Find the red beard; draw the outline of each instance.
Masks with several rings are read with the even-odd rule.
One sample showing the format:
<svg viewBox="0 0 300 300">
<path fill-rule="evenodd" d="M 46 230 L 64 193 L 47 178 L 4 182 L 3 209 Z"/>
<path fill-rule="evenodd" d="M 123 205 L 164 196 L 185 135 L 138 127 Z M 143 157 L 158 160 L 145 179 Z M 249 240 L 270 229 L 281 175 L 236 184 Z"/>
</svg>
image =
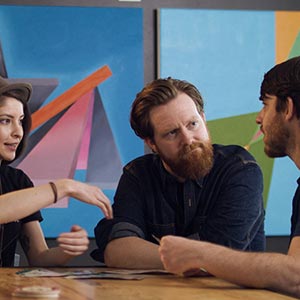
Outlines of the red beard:
<svg viewBox="0 0 300 300">
<path fill-rule="evenodd" d="M 195 180 L 203 177 L 209 173 L 213 165 L 213 148 L 211 142 L 207 141 L 208 142 L 197 142 L 183 147 L 178 154 L 178 158 L 175 160 L 171 160 L 165 157 L 161 157 L 165 162 L 176 175 L 182 178 Z"/>
</svg>

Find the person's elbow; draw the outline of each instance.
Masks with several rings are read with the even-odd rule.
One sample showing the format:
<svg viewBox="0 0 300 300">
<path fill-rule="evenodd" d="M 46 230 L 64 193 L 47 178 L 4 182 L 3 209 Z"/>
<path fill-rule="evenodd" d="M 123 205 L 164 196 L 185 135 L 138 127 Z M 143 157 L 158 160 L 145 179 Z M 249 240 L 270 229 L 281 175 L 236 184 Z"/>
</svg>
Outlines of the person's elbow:
<svg viewBox="0 0 300 300">
<path fill-rule="evenodd" d="M 104 252 L 104 262 L 107 267 L 119 268 L 126 267 L 125 263 L 126 261 L 126 253 L 125 249 L 124 242 L 126 243 L 126 238 L 118 238 L 110 241 L 107 245 Z"/>
<path fill-rule="evenodd" d="M 117 238 L 110 241 L 107 245 L 104 252 L 104 262 L 107 267 L 122 268 L 137 268 L 137 260 L 139 260 L 139 244 L 140 238 L 130 236 L 128 237 Z"/>
</svg>

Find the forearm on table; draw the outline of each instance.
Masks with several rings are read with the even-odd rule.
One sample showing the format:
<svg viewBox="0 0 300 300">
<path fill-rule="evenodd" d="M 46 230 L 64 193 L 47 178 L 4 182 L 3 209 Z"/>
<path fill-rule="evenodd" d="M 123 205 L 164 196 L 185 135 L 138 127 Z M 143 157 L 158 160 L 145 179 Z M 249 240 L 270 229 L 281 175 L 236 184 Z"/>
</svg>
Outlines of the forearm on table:
<svg viewBox="0 0 300 300">
<path fill-rule="evenodd" d="M 55 247 L 46 250 L 42 252 L 31 257 L 29 261 L 30 265 L 33 266 L 45 266 L 43 267 L 52 266 L 62 266 L 64 265 L 74 257 L 70 255 L 65 253 L 60 247 Z"/>
<path fill-rule="evenodd" d="M 158 245 L 147 241 L 137 237 L 126 237 L 112 240 L 107 246 L 104 254 L 105 264 L 109 267 L 125 268 L 136 269 L 163 269 L 163 266 L 159 256 L 158 249 Z"/>
<path fill-rule="evenodd" d="M 240 285 L 258 288 L 265 288 L 295 295 L 299 298 L 300 294 L 299 290 L 300 284 L 300 264 L 293 256 L 276 253 L 252 253 L 232 250 L 221 246 L 206 243 L 202 243 L 198 249 L 200 257 L 201 265 L 211 274 L 235 283 Z"/>
</svg>

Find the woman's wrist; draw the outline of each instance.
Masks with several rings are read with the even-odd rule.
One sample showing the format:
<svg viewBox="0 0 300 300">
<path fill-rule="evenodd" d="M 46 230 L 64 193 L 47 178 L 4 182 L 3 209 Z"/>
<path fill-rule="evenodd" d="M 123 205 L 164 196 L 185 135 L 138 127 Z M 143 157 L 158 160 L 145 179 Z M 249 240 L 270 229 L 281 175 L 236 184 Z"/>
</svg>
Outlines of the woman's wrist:
<svg viewBox="0 0 300 300">
<path fill-rule="evenodd" d="M 57 203 L 58 199 L 58 193 L 56 185 L 54 182 L 50 181 L 49 184 L 52 190 L 54 197 L 54 203 Z"/>
</svg>

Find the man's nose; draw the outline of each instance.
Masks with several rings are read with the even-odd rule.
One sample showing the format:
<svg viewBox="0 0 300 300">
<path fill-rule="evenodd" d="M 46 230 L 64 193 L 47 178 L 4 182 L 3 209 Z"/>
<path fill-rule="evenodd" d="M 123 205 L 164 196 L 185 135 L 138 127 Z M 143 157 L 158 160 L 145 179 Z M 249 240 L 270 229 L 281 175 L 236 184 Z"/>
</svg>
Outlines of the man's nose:
<svg viewBox="0 0 300 300">
<path fill-rule="evenodd" d="M 181 134 L 182 143 L 185 145 L 189 145 L 192 144 L 193 140 L 193 136 L 192 132 L 191 132 L 187 130 L 183 130 Z"/>
<path fill-rule="evenodd" d="M 255 120 L 257 124 L 261 124 L 262 120 L 262 111 L 261 111 L 257 114 L 256 119 L 257 120 Z"/>
</svg>

